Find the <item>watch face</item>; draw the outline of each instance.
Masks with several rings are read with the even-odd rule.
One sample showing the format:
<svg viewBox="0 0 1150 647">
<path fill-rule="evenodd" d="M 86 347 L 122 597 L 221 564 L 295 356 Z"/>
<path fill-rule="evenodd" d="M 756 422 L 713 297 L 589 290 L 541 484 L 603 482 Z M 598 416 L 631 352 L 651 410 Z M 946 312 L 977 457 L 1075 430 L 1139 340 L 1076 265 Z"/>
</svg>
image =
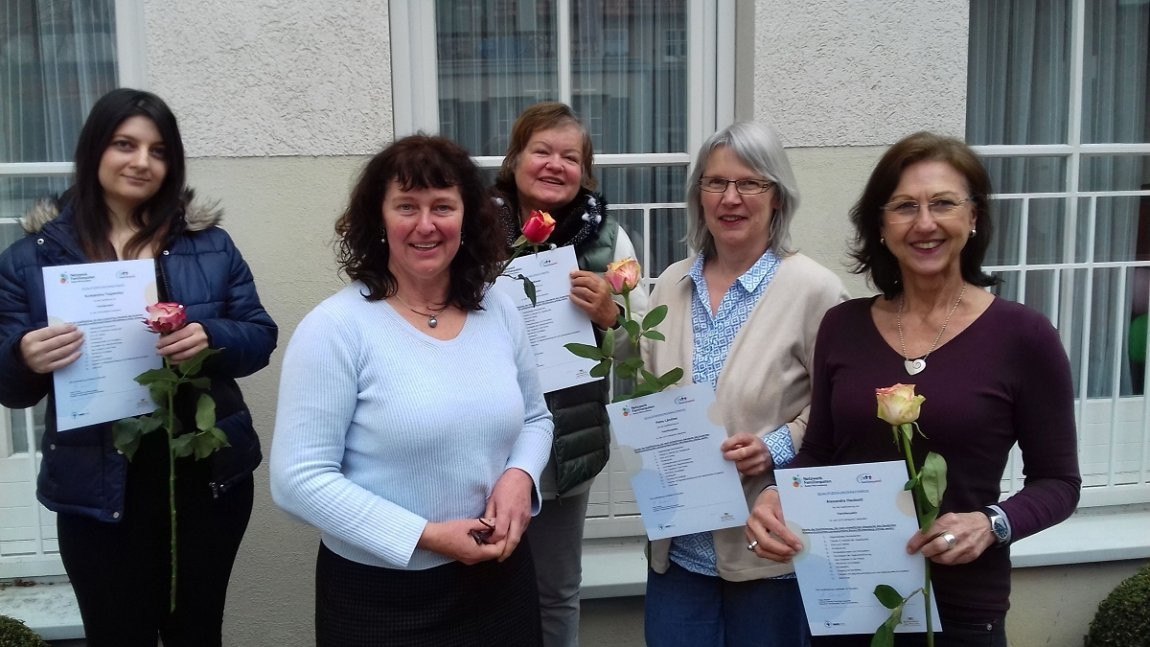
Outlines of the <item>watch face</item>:
<svg viewBox="0 0 1150 647">
<path fill-rule="evenodd" d="M 996 514 L 990 517 L 991 523 L 991 529 L 993 533 L 999 541 L 1005 541 L 1007 538 L 1008 529 L 1005 520 L 1000 515 Z"/>
</svg>

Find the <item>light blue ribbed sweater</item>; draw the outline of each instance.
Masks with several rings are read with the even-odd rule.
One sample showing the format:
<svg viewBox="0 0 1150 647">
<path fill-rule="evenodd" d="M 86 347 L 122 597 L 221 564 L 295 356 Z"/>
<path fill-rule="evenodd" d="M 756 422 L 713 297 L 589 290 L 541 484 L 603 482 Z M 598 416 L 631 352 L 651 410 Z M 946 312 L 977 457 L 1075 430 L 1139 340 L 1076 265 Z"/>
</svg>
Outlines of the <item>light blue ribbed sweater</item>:
<svg viewBox="0 0 1150 647">
<path fill-rule="evenodd" d="M 322 530 L 324 544 L 342 557 L 367 565 L 418 570 L 448 563 L 450 558 L 415 547 L 427 522 L 480 517 L 497 479 L 511 466 L 526 471 L 536 484 L 533 513 L 538 512 L 538 478 L 549 457 L 553 424 L 545 404 L 523 321 L 510 299 L 491 290 L 483 300 L 483 310 L 469 313 L 460 335 L 449 341 L 436 340 L 417 330 L 384 301 L 367 302 L 363 285 L 356 281 L 324 301 L 303 319 L 293 335 L 284 357 L 270 465 L 272 495 L 277 504 L 292 515 Z"/>
</svg>

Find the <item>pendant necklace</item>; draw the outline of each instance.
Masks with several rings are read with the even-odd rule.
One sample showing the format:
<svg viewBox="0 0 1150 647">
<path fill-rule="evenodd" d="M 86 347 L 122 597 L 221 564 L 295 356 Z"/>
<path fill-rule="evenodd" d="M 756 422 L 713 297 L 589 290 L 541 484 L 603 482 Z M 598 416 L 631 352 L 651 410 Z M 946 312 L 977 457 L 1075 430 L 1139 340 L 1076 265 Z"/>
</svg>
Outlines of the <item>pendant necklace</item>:
<svg viewBox="0 0 1150 647">
<path fill-rule="evenodd" d="M 393 296 L 397 299 L 412 312 L 421 316 L 427 317 L 427 324 L 429 328 L 435 329 L 439 323 L 437 316 L 447 308 L 447 303 L 436 309 L 429 308 L 430 312 L 424 312 L 413 307 L 396 292 Z"/>
<path fill-rule="evenodd" d="M 901 352 L 904 359 L 904 367 L 908 374 L 913 376 L 925 370 L 927 357 L 934 351 L 946 330 L 950 320 L 962 300 L 966 286 L 964 282 L 958 296 L 946 316 L 943 323 L 926 354 L 916 359 L 910 359 L 907 354 L 901 322 L 901 317 L 905 302 L 905 292 L 901 295 L 896 315 L 896 324 Z"/>
</svg>

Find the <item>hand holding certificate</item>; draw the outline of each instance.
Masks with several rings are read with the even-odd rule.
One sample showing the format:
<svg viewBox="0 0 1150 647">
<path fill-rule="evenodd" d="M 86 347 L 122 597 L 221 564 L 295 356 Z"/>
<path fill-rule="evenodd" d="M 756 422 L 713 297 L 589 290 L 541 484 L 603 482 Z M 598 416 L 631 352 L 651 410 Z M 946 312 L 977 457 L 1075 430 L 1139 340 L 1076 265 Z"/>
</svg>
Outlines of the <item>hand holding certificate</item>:
<svg viewBox="0 0 1150 647">
<path fill-rule="evenodd" d="M 715 401 L 714 391 L 708 384 L 695 384 L 609 405 L 608 412 L 637 501 L 648 537 L 654 540 L 743 525 L 747 516 L 746 500 L 735 464 L 724 459 L 719 447 L 727 437 L 725 429 L 711 419 L 710 413 Z"/>
<path fill-rule="evenodd" d="M 595 362 L 571 354 L 563 347 L 567 343 L 595 344 L 591 321 L 570 299 L 570 272 L 579 266 L 572 246 L 564 247 L 516 257 L 505 269 L 506 274 L 498 278 L 494 287 L 512 297 L 524 319 L 544 391 L 548 392 L 600 379 L 589 374 Z M 516 276 L 526 277 L 533 285 L 534 304 L 524 292 Z"/>
<path fill-rule="evenodd" d="M 47 315 L 50 323 L 72 323 L 85 334 L 82 356 L 71 364 L 53 372 L 57 425 L 61 431 L 148 413 L 155 409 L 147 387 L 137 383 L 134 378 L 141 373 L 160 366 L 162 361 L 155 348 L 155 338 L 141 323 L 146 306 L 156 300 L 154 261 L 149 259 L 49 267 L 42 268 Z"/>
<path fill-rule="evenodd" d="M 925 564 L 922 556 L 906 554 L 906 541 L 918 528 L 910 492 L 905 491 L 906 473 L 902 461 L 878 463 L 776 470 L 776 476 L 788 528 L 802 539 L 803 549 L 793 560 L 812 635 L 871 634 L 891 615 L 874 595 L 875 587 L 883 583 L 907 594 L 923 586 Z M 922 596 L 914 596 L 905 604 L 898 632 L 923 632 L 927 628 L 926 613 Z M 937 609 L 932 604 L 930 611 L 937 625 Z"/>
</svg>

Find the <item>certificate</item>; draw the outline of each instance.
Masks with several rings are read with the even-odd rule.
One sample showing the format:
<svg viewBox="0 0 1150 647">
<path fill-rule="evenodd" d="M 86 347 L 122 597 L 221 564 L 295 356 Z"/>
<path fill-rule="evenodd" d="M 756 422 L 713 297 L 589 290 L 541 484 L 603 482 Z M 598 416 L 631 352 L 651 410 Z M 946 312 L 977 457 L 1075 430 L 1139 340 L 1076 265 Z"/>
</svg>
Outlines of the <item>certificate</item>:
<svg viewBox="0 0 1150 647">
<path fill-rule="evenodd" d="M 629 476 L 648 537 L 654 540 L 744 525 L 748 515 L 746 498 L 734 463 L 723 459 L 720 446 L 727 438 L 726 430 L 716 422 L 714 390 L 707 384 L 695 384 L 607 405 L 612 428 L 620 448 L 619 454 Z"/>
<path fill-rule="evenodd" d="M 142 323 L 146 315 L 146 307 L 156 301 L 156 281 L 154 261 L 149 259 L 47 267 L 42 268 L 47 315 L 50 324 L 72 323 L 85 335 L 80 358 L 68 366 L 53 372 L 57 424 L 60 431 L 149 413 L 156 409 L 147 388 L 135 382 L 134 378 L 145 371 L 161 367 L 163 361 L 154 348 L 158 337 Z"/>
<path fill-rule="evenodd" d="M 550 392 L 599 379 L 591 376 L 590 371 L 598 362 L 575 356 L 563 346 L 568 343 L 574 342 L 595 346 L 596 342 L 589 317 L 570 301 L 571 280 L 570 272 L 579 268 L 573 247 L 565 246 L 554 249 L 525 255 L 513 260 L 504 273 L 508 275 L 499 277 L 494 287 L 512 298 L 524 319 L 544 392 Z M 530 278 L 535 285 L 537 301 L 534 306 L 524 293 L 522 281 L 512 278 L 520 275 Z"/>
<path fill-rule="evenodd" d="M 877 585 L 887 584 L 905 597 L 924 585 L 924 557 L 906 554 L 905 545 L 918 528 L 910 491 L 903 490 L 908 477 L 903 461 L 886 462 L 813 468 L 780 469 L 775 472 L 786 523 L 800 538 L 804 546 L 793 562 L 812 635 L 871 634 L 889 617 L 889 612 L 872 593 Z M 907 603 L 896 633 L 926 632 L 923 595 L 915 594 Z M 933 626 L 938 630 L 940 623 L 932 594 Z"/>
</svg>

